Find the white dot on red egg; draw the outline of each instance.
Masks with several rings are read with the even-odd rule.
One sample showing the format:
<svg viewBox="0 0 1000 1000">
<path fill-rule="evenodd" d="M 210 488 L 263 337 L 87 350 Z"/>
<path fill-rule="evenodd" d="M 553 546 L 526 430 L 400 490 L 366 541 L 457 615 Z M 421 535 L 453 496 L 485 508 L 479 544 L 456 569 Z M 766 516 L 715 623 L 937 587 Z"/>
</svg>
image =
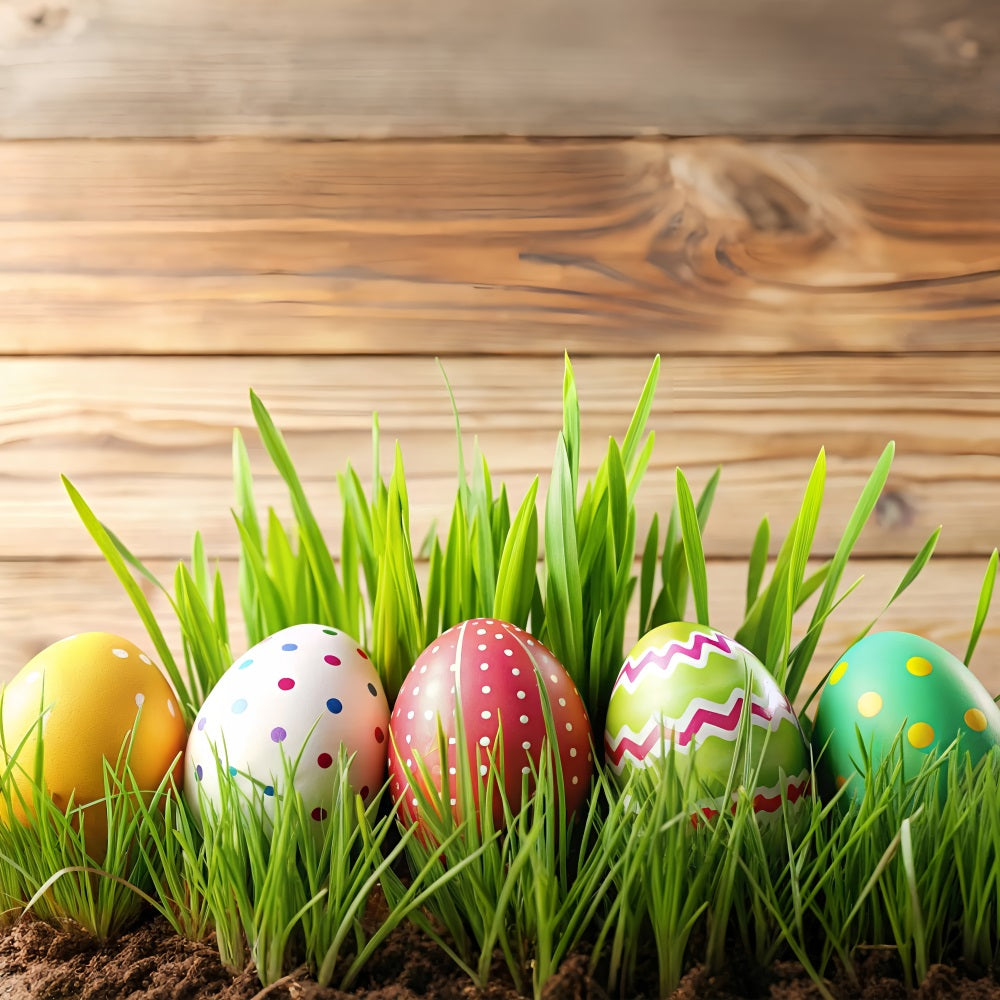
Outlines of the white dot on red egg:
<svg viewBox="0 0 1000 1000">
<path fill-rule="evenodd" d="M 487 720 L 491 718 L 492 713 L 488 710 L 483 710 L 481 713 L 481 719 Z"/>
<path fill-rule="evenodd" d="M 526 692 L 523 690 L 518 690 L 516 693 L 518 699 L 522 700 L 526 698 Z"/>
<path fill-rule="evenodd" d="M 439 645 L 435 645 L 430 652 L 434 653 L 438 652 L 438 651 L 440 647 Z"/>
<path fill-rule="evenodd" d="M 512 676 L 519 676 L 520 672 L 518 668 L 514 667 L 516 668 L 512 668 L 511 672 Z"/>
<path fill-rule="evenodd" d="M 572 778 L 572 784 L 577 786 L 578 782 L 578 778 L 575 774 Z"/>
<path fill-rule="evenodd" d="M 564 698 L 558 698 L 558 703 L 560 707 L 565 707 L 566 705 L 566 699 Z"/>
<path fill-rule="evenodd" d="M 454 798 L 450 798 L 450 804 L 451 806 L 455 806 L 457 804 L 457 800 Z"/>
<path fill-rule="evenodd" d="M 480 635 L 486 635 L 486 630 L 485 628 L 481 628 L 477 630 L 477 634 Z"/>
<path fill-rule="evenodd" d="M 407 733 L 405 737 L 405 742 L 409 745 L 412 741 L 412 735 Z"/>
<path fill-rule="evenodd" d="M 415 686 L 412 692 L 414 696 L 418 695 L 420 690 L 419 686 Z"/>
<path fill-rule="evenodd" d="M 496 639 L 503 639 L 504 637 L 502 633 L 496 633 L 495 636 Z"/>
<path fill-rule="evenodd" d="M 550 675 L 550 679 L 552 683 L 558 683 L 558 677 L 555 673 L 551 673 Z"/>
<path fill-rule="evenodd" d="M 522 744 L 522 749 L 526 750 L 530 750 L 531 746 L 531 745 L 530 741 L 523 741 Z"/>
<path fill-rule="evenodd" d="M 529 717 L 526 715 L 522 714 L 520 717 L 519 721 L 523 724 L 527 724 L 529 721 Z"/>
<path fill-rule="evenodd" d="M 504 655 L 509 657 L 513 656 L 513 650 L 509 649 L 510 648 L 505 648 L 503 652 L 504 652 Z"/>
<path fill-rule="evenodd" d="M 577 750 L 575 747 L 571 747 L 569 751 L 569 756 L 574 759 L 577 755 Z"/>
<path fill-rule="evenodd" d="M 434 714 L 432 710 L 428 709 L 429 710 L 425 710 L 424 715 L 425 720 L 430 721 L 434 718 Z"/>
<path fill-rule="evenodd" d="M 535 645 L 534 640 L 533 640 L 529 638 L 526 642 L 528 646 L 533 646 Z"/>
<path fill-rule="evenodd" d="M 486 764 L 481 764 L 479 768 L 479 772 L 481 776 L 485 776 L 487 774 L 488 768 Z"/>
<path fill-rule="evenodd" d="M 456 741 L 455 737 L 450 737 L 448 740 L 449 745 L 455 745 Z"/>
<path fill-rule="evenodd" d="M 522 767 L 521 772 L 523 774 L 529 774 L 530 772 L 530 768 L 526 765 Z"/>
<path fill-rule="evenodd" d="M 454 775 L 456 774 L 456 768 L 454 767 L 449 767 L 449 774 Z"/>
<path fill-rule="evenodd" d="M 481 690 L 483 694 L 488 694 L 492 691 L 489 685 L 484 685 Z"/>
<path fill-rule="evenodd" d="M 572 723 L 568 722 L 565 725 L 567 732 L 571 732 L 573 729 Z"/>
<path fill-rule="evenodd" d="M 487 648 L 486 644 L 479 644 L 477 648 L 478 648 L 479 651 L 485 651 Z"/>
<path fill-rule="evenodd" d="M 483 671 L 487 671 L 489 668 L 489 664 L 487 661 L 483 661 L 480 665 L 480 669 Z"/>
<path fill-rule="evenodd" d="M 480 745 L 484 747 L 488 747 L 490 743 L 490 738 L 487 736 L 482 736 L 479 741 Z"/>
</svg>

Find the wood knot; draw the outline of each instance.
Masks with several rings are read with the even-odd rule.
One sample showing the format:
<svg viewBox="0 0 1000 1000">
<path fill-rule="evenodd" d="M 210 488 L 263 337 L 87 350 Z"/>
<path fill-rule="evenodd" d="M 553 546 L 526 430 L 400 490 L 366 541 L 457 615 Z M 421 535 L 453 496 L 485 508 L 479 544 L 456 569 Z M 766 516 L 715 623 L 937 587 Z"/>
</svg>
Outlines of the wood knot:
<svg viewBox="0 0 1000 1000">
<path fill-rule="evenodd" d="M 910 50 L 941 69 L 964 69 L 978 64 L 981 54 L 981 46 L 975 24 L 969 18 L 955 18 L 934 29 L 912 28 L 901 33 L 902 41 Z"/>
<path fill-rule="evenodd" d="M 674 180 L 690 205 L 695 206 L 707 219 L 738 224 L 739 229 L 768 235 L 819 236 L 845 230 L 846 209 L 831 197 L 821 182 L 803 163 L 781 151 L 748 143 L 709 140 L 692 144 L 673 158 L 671 168 Z"/>
<path fill-rule="evenodd" d="M 41 31 L 47 30 L 54 31 L 63 27 L 69 16 L 69 10 L 64 6 L 55 6 L 43 5 L 27 11 L 25 17 L 28 23 L 35 29 Z"/>
<path fill-rule="evenodd" d="M 903 494 L 897 491 L 890 490 L 882 494 L 876 503 L 874 514 L 876 522 L 879 526 L 888 530 L 905 529 L 914 522 L 916 515 L 916 510 Z"/>
<path fill-rule="evenodd" d="M 8 4 L 0 0 L 0 43 L 28 43 L 46 41 L 55 37 L 63 38 L 77 34 L 87 21 L 81 8 L 87 4 L 87 0 L 78 0 L 74 3 L 42 3 L 37 0 L 11 0 Z"/>
</svg>

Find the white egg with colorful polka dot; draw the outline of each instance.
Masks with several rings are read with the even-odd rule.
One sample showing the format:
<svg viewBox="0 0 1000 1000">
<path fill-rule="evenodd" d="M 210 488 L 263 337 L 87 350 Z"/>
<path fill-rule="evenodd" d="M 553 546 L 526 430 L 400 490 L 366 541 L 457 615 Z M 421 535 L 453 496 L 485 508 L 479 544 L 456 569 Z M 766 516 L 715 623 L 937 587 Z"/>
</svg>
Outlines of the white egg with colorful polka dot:
<svg viewBox="0 0 1000 1000">
<path fill-rule="evenodd" d="M 336 628 L 317 624 L 297 624 L 271 635 L 237 658 L 215 685 L 195 718 L 185 754 L 184 794 L 199 822 L 206 805 L 217 811 L 222 800 L 220 782 L 234 781 L 247 802 L 260 802 L 269 816 L 290 765 L 296 763 L 293 782 L 313 820 L 322 822 L 332 807 L 339 753 L 343 749 L 351 761 L 349 776 L 351 787 L 369 802 L 384 783 L 386 760 L 389 707 L 377 671 L 357 641 Z"/>
</svg>

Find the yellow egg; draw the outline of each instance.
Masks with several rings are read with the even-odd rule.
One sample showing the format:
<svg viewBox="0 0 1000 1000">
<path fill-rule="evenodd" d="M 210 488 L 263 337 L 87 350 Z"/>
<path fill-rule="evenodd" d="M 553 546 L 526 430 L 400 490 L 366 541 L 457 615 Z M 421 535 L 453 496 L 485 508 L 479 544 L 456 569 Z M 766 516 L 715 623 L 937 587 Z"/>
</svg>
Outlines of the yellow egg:
<svg viewBox="0 0 1000 1000">
<path fill-rule="evenodd" d="M 141 789 L 154 790 L 179 758 L 186 741 L 186 731 L 176 696 L 165 677 L 151 659 L 129 640 L 109 633 L 93 632 L 65 638 L 41 651 L 3 688 L 0 726 L 5 762 L 17 755 L 11 780 L 29 804 L 38 736 L 41 729 L 43 778 L 47 789 L 57 806 L 64 808 L 72 795 L 75 805 L 84 806 L 104 797 L 104 759 L 115 767 L 134 728 L 135 734 L 128 762 Z M 86 827 L 88 850 L 103 853 L 105 835 L 103 802 L 87 811 Z M 179 783 L 182 771 L 178 763 L 174 773 Z M 15 814 L 25 819 L 15 800 Z"/>
</svg>

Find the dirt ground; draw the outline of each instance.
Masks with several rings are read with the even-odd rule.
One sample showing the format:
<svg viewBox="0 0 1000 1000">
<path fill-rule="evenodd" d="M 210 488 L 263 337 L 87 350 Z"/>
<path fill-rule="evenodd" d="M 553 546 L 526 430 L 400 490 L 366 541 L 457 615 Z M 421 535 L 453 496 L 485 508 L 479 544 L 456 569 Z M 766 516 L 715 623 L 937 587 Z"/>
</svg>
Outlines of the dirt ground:
<svg viewBox="0 0 1000 1000">
<path fill-rule="evenodd" d="M 0 998 L 30 998 L 34 1000 L 207 1000 L 214 997 L 223 1000 L 344 1000 L 348 997 L 370 1000 L 406 1000 L 420 996 L 436 1000 L 515 1000 L 518 996 L 500 970 L 487 990 L 479 990 L 418 932 L 405 926 L 392 935 L 363 973 L 351 994 L 320 987 L 301 972 L 263 991 L 252 969 L 234 977 L 221 966 L 212 942 L 193 943 L 176 936 L 161 918 L 145 922 L 103 947 L 82 931 L 57 930 L 29 917 L 0 934 Z M 977 1000 L 1000 1000 L 1000 984 L 993 978 L 971 978 L 948 966 L 935 966 L 919 989 L 909 994 L 899 978 L 899 970 L 892 952 L 874 951 L 862 962 L 860 987 L 836 979 L 828 984 L 837 1000 L 942 1000 L 963 996 Z M 670 1000 L 736 1000 L 740 998 L 773 998 L 777 1000 L 819 1000 L 821 995 L 798 963 L 781 962 L 764 974 L 752 975 L 738 968 L 725 975 L 709 975 L 700 966 L 690 970 Z M 585 956 L 571 956 L 545 988 L 545 1000 L 612 1000 L 599 980 L 589 974 Z M 635 998 L 653 996 L 651 983 L 637 985 Z"/>
</svg>

